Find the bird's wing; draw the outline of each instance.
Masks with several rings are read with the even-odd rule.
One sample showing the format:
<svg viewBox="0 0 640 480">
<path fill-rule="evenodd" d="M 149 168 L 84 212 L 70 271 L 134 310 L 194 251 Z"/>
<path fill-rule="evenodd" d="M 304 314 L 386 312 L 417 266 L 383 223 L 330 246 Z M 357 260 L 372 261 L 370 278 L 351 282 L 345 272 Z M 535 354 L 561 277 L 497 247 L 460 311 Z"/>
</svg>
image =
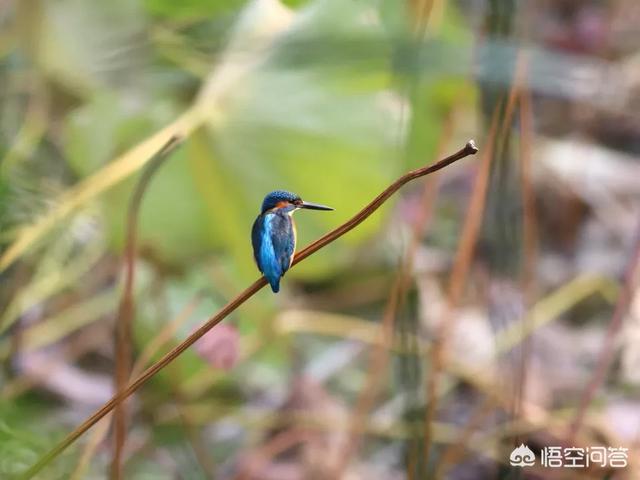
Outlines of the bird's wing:
<svg viewBox="0 0 640 480">
<path fill-rule="evenodd" d="M 289 269 L 294 251 L 296 241 L 294 228 L 292 220 L 290 216 L 286 214 L 275 214 L 271 220 L 271 239 L 276 257 L 281 269 L 281 277 Z"/>
<path fill-rule="evenodd" d="M 251 236 L 254 258 L 258 267 L 261 273 L 263 270 L 260 259 L 260 251 L 262 243 L 262 237 L 261 232 L 263 231 L 265 218 L 263 215 L 259 215 L 254 222 L 252 228 Z"/>
</svg>

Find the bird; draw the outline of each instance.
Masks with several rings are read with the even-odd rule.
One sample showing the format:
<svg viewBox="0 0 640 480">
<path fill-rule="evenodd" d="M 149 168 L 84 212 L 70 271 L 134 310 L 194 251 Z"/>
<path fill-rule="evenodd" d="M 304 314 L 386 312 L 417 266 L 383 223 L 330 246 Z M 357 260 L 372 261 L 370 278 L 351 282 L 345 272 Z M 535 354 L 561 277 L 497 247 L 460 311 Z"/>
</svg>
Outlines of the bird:
<svg viewBox="0 0 640 480">
<path fill-rule="evenodd" d="M 267 194 L 262 202 L 261 211 L 253 224 L 251 235 L 254 257 L 259 270 L 267 280 L 273 292 L 277 293 L 280 288 L 280 280 L 292 264 L 296 243 L 296 228 L 292 216 L 297 209 L 305 209 L 330 211 L 335 209 L 327 206 L 304 201 L 296 194 L 282 190 L 276 190 Z"/>
</svg>

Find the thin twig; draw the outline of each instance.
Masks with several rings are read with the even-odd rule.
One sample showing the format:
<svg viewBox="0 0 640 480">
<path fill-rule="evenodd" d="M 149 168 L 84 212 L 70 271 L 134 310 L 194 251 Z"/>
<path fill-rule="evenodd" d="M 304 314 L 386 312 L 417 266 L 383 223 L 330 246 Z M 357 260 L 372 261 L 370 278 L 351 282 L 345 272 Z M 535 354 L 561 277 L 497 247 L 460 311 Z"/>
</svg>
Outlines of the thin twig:
<svg viewBox="0 0 640 480">
<path fill-rule="evenodd" d="M 119 305 L 115 328 L 115 362 L 114 379 L 115 391 L 122 391 L 126 386 L 130 375 L 132 351 L 132 325 L 134 310 L 133 288 L 135 273 L 135 255 L 137 248 L 137 224 L 144 194 L 153 176 L 179 143 L 179 137 L 173 136 L 164 145 L 146 166 L 137 183 L 131 197 L 127 217 L 125 255 L 125 276 L 122 297 Z M 111 478 L 115 480 L 123 479 L 122 459 L 126 435 L 127 425 L 126 402 L 115 405 L 113 442 L 114 446 L 111 468 Z"/>
<path fill-rule="evenodd" d="M 536 295 L 536 287 L 535 268 L 538 257 L 538 235 L 537 214 L 535 202 L 535 193 L 532 181 L 532 165 L 533 125 L 533 118 L 531 104 L 531 96 L 526 79 L 523 78 L 519 98 L 519 109 L 520 131 L 519 141 L 521 194 L 523 218 L 522 225 L 523 250 L 522 270 L 520 282 L 526 308 L 530 311 Z M 526 398 L 529 378 L 529 367 L 533 350 L 532 336 L 528 335 L 523 340 L 517 375 L 518 383 L 517 397 L 519 401 L 513 416 L 518 417 Z M 534 321 L 533 315 L 526 315 L 522 324 L 522 331 L 529 331 Z M 513 442 L 516 446 L 523 442 L 523 438 L 515 437 Z"/>
<path fill-rule="evenodd" d="M 624 320 L 632 300 L 640 272 L 640 221 L 638 222 L 634 237 L 631 256 L 625 272 L 623 286 L 617 301 L 596 366 L 594 373 L 581 395 L 580 403 L 573 421 L 570 425 L 566 445 L 573 444 L 575 438 L 581 427 L 586 411 L 597 391 L 605 380 L 612 361 L 616 342 L 619 333 L 624 324 Z"/>
<path fill-rule="evenodd" d="M 62 452 L 103 417 L 113 410 L 115 406 L 136 391 L 151 378 L 168 365 L 216 325 L 250 298 L 267 284 L 265 277 L 260 277 L 179 344 L 146 370 L 123 390 L 119 392 L 53 448 L 43 456 L 33 465 L 17 478 L 22 479 L 31 479 L 58 455 Z M 393 183 L 351 219 L 314 242 L 298 253 L 293 260 L 292 266 L 300 262 L 356 227 L 372 214 L 390 197 L 404 185 L 412 180 L 438 171 L 459 160 L 479 152 L 474 141 L 470 140 L 462 149 L 432 165 L 408 172 Z"/>
</svg>

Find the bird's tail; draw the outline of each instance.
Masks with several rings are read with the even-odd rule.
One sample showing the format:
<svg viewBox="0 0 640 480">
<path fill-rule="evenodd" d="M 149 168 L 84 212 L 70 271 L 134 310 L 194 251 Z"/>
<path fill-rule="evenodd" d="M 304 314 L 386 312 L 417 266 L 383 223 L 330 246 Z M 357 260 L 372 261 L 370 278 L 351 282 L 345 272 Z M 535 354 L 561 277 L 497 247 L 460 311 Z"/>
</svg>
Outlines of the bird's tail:
<svg viewBox="0 0 640 480">
<path fill-rule="evenodd" d="M 273 292 L 274 293 L 278 293 L 280 288 L 280 278 L 278 277 L 279 278 L 268 279 L 270 285 Z"/>
</svg>

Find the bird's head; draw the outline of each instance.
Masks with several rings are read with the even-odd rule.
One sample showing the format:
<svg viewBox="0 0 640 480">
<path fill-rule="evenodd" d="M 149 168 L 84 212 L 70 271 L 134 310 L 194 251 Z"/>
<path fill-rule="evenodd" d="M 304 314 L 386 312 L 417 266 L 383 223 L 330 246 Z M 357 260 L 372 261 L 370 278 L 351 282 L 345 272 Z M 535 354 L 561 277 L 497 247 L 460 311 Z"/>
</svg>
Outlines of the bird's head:
<svg viewBox="0 0 640 480">
<path fill-rule="evenodd" d="M 263 214 L 268 211 L 281 208 L 291 212 L 297 209 L 303 208 L 317 210 L 334 210 L 331 207 L 304 201 L 297 195 L 288 191 L 278 190 L 266 195 L 263 201 L 261 211 Z"/>
</svg>

